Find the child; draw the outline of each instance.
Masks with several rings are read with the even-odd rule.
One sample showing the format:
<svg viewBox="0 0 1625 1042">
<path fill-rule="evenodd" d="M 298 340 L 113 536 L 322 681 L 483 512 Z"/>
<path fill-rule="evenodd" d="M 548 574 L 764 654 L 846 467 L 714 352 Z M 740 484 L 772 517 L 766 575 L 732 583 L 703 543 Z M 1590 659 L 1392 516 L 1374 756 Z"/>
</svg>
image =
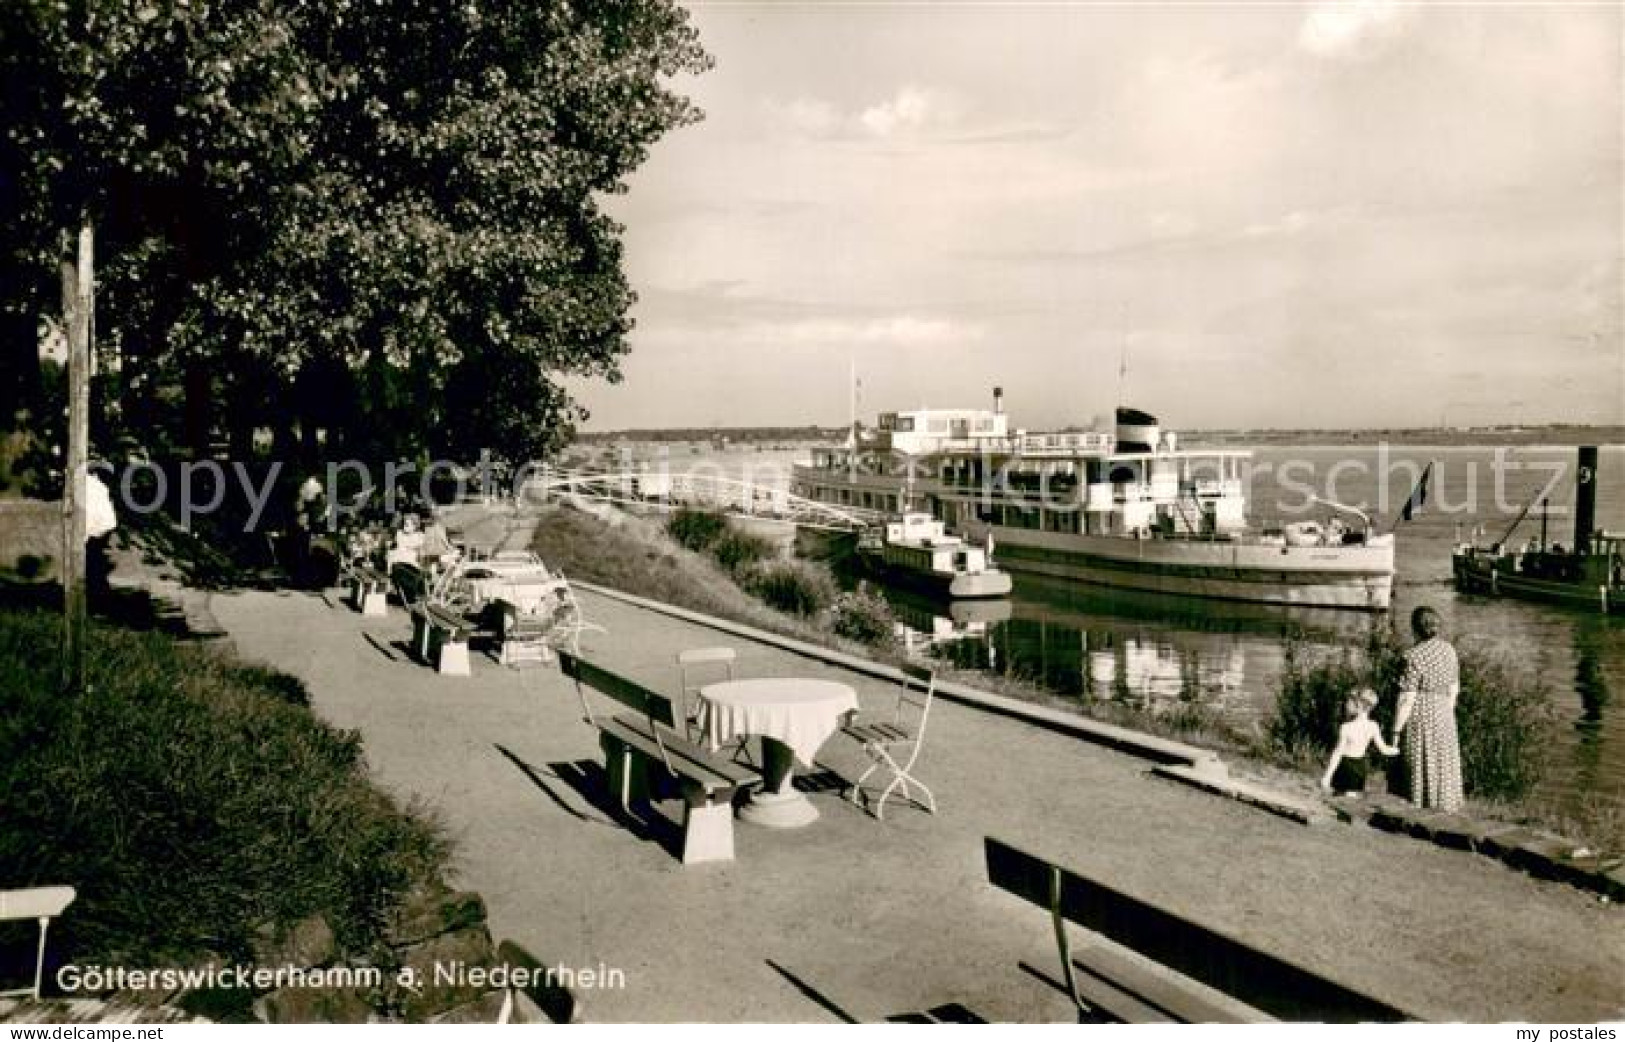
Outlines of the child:
<svg viewBox="0 0 1625 1042">
<path fill-rule="evenodd" d="M 1340 726 L 1337 741 L 1321 781 L 1321 786 L 1339 795 L 1360 795 L 1364 792 L 1367 774 L 1366 752 L 1372 744 L 1384 755 L 1395 756 L 1398 749 L 1384 741 L 1379 725 L 1368 716 L 1379 700 L 1374 691 L 1365 687 L 1349 697 L 1345 704 L 1346 721 Z"/>
</svg>

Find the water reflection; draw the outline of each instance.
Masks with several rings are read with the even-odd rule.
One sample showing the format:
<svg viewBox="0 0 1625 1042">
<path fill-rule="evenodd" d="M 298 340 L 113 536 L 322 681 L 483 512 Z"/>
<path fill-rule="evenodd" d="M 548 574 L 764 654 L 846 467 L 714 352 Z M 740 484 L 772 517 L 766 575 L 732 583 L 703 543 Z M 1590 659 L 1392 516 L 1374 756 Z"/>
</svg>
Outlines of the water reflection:
<svg viewBox="0 0 1625 1042">
<path fill-rule="evenodd" d="M 1602 648 L 1605 626 L 1596 620 L 1587 620 L 1574 628 L 1575 672 L 1575 687 L 1580 699 L 1582 712 L 1576 726 L 1591 735 L 1592 742 L 1600 732 L 1605 707 L 1611 697 L 1602 663 Z"/>
<path fill-rule="evenodd" d="M 944 601 L 883 588 L 883 593 L 902 627 L 902 642 L 907 652 L 941 653 L 941 648 L 968 642 L 982 646 L 984 653 L 965 663 L 965 668 L 994 669 L 989 636 L 993 627 L 1012 616 L 1012 604 L 1007 600 Z"/>
<path fill-rule="evenodd" d="M 1184 617 L 1184 621 L 1207 629 L 1175 630 L 1166 611 L 1150 615 L 1148 603 L 1123 604 L 1086 595 L 1043 600 L 1027 588 L 1020 599 L 1013 601 L 929 603 L 887 589 L 909 647 L 925 648 L 958 667 L 987 670 L 1035 684 L 1055 693 L 1087 700 L 1109 700 L 1156 711 L 1180 704 L 1200 703 L 1243 718 L 1257 715 L 1247 696 L 1250 657 L 1257 672 L 1268 672 L 1281 634 L 1298 630 L 1291 617 L 1248 612 L 1228 617 L 1209 602 L 1201 602 L 1208 614 Z M 1257 630 L 1271 637 L 1248 637 Z"/>
</svg>

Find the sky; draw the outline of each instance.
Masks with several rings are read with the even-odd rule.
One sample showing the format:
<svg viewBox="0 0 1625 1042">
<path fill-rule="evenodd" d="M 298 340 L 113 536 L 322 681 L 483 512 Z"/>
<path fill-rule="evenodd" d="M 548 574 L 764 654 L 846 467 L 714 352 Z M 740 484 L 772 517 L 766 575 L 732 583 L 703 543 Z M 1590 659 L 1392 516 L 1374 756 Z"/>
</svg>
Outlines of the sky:
<svg viewBox="0 0 1625 1042">
<path fill-rule="evenodd" d="M 639 297 L 622 384 L 571 383 L 591 414 L 586 430 L 846 423 L 855 365 L 861 418 L 894 409 L 985 406 L 999 385 L 1017 426 L 1033 429 L 1091 423 L 1121 401 L 1157 414 L 1168 428 L 1421 426 L 1553 422 L 1625 422 L 1622 250 L 1625 246 L 1625 37 L 1620 4 L 1399 4 L 1383 0 L 1294 3 L 688 3 L 715 69 L 674 83 L 706 112 L 703 122 L 671 132 L 606 208 L 625 224 L 626 268 Z"/>
</svg>

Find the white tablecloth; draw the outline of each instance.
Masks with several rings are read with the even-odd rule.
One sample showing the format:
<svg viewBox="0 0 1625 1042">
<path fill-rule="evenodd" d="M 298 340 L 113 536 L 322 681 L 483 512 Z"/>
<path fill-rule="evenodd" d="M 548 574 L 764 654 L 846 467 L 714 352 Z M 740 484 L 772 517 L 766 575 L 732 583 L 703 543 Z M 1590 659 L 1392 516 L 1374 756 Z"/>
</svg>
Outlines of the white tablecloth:
<svg viewBox="0 0 1625 1042">
<path fill-rule="evenodd" d="M 548 604 L 554 593 L 565 585 L 562 580 L 551 578 L 515 576 L 495 576 L 488 578 L 468 580 L 475 606 L 482 606 L 493 601 L 505 601 L 527 614 L 534 613 Z"/>
<path fill-rule="evenodd" d="M 754 678 L 717 683 L 702 687 L 699 694 L 700 723 L 713 750 L 734 739 L 752 734 L 776 739 L 791 749 L 798 761 L 811 767 L 819 748 L 836 731 L 845 713 L 858 709 L 857 693 L 849 686 L 831 681 L 793 678 Z"/>
</svg>

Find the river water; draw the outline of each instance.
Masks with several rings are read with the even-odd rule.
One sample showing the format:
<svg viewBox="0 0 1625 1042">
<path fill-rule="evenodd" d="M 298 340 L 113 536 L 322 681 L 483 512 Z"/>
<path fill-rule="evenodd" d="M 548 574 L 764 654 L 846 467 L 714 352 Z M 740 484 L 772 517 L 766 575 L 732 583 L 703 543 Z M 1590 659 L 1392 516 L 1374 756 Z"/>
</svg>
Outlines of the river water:
<svg viewBox="0 0 1625 1042">
<path fill-rule="evenodd" d="M 1326 655 L 1362 639 L 1369 624 L 1407 627 L 1409 612 L 1420 603 L 1438 608 L 1454 641 L 1501 657 L 1524 678 L 1545 688 L 1557 720 L 1549 770 L 1536 798 L 1575 814 L 1587 804 L 1608 803 L 1625 815 L 1625 619 L 1519 601 L 1456 594 L 1451 583 L 1450 546 L 1478 528 L 1498 539 L 1529 501 L 1549 484 L 1549 539 L 1570 545 L 1576 450 L 1571 447 L 1266 447 L 1255 451 L 1247 483 L 1252 520 L 1328 519 L 1328 508 L 1308 504 L 1309 493 L 1368 510 L 1387 529 L 1428 461 L 1434 464 L 1427 503 L 1411 522 L 1397 524 L 1397 569 L 1393 611 L 1385 616 L 1312 609 L 1292 610 L 1131 594 L 1020 577 L 1009 602 L 948 606 L 889 591 L 910 638 L 961 664 L 1022 676 L 1061 694 L 1125 699 L 1158 710 L 1195 697 L 1241 728 L 1260 726 L 1269 714 L 1289 639 Z M 675 471 L 700 463 L 770 484 L 805 452 L 686 451 L 669 459 Z M 1597 526 L 1625 532 L 1625 445 L 1601 449 Z M 1523 542 L 1541 531 L 1539 507 L 1530 512 L 1509 541 Z"/>
</svg>

